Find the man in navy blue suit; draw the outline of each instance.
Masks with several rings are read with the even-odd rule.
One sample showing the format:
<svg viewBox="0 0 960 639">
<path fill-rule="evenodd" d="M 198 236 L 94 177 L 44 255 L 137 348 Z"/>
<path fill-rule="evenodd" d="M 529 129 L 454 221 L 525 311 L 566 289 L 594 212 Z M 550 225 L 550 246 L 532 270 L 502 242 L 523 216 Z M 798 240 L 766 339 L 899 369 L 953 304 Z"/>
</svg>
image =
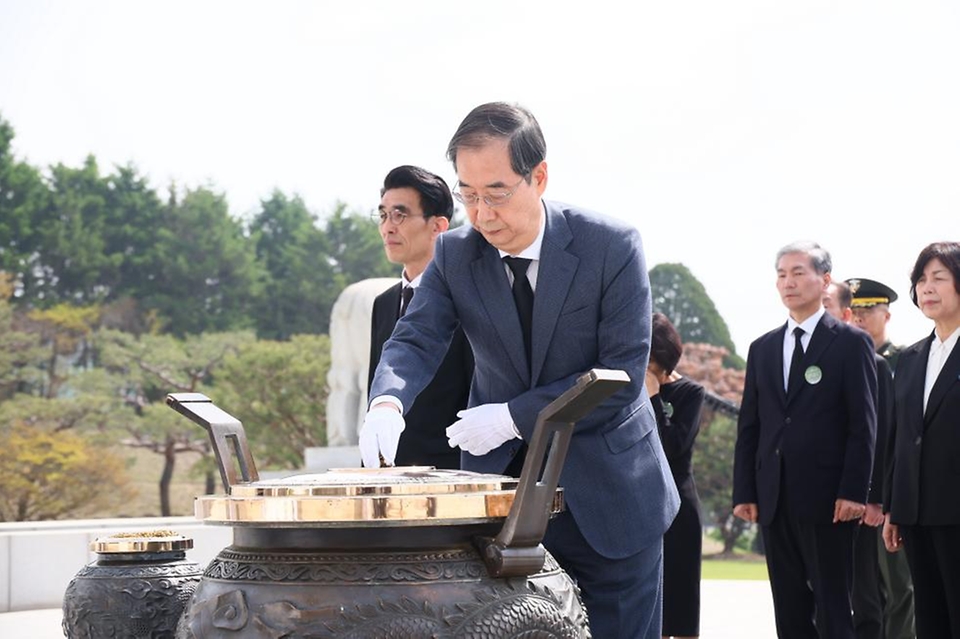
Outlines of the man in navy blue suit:
<svg viewBox="0 0 960 639">
<path fill-rule="evenodd" d="M 776 256 L 777 289 L 789 313 L 787 323 L 757 339 L 750 345 L 735 453 L 733 502 L 735 516 L 760 524 L 771 583 L 778 636 L 790 638 L 856 639 L 851 604 L 853 581 L 854 539 L 859 520 L 865 513 L 871 474 L 876 433 L 877 376 L 872 342 L 867 334 L 825 313 L 821 300 L 831 280 L 831 255 L 814 242 L 796 242 L 781 249 Z"/>
<path fill-rule="evenodd" d="M 594 637 L 659 639 L 661 627 L 662 539 L 680 504 L 657 431 L 655 417 L 643 385 L 650 347 L 651 295 L 641 240 L 635 228 L 583 209 L 541 199 L 547 185 L 546 144 L 532 113 L 514 104 L 492 103 L 479 106 L 466 116 L 447 147 L 458 177 L 454 196 L 464 205 L 471 224 L 441 235 L 416 295 L 383 350 L 371 390 L 371 405 L 360 434 L 361 451 L 368 466 L 394 445 L 404 427 L 403 413 L 431 378 L 454 331 L 461 326 L 474 351 L 475 367 L 468 409 L 446 430 L 451 446 L 460 446 L 464 470 L 516 474 L 540 411 L 591 368 L 620 369 L 628 374 L 631 382 L 576 424 L 561 478 L 567 509 L 550 522 L 543 543 L 580 586 Z"/>
</svg>

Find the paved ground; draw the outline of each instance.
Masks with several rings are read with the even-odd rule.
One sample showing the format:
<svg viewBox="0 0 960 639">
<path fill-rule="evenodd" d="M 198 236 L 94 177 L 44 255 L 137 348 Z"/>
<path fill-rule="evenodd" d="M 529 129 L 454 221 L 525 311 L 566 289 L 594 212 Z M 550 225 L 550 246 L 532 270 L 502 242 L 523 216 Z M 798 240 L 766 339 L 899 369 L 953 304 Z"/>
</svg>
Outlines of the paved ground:
<svg viewBox="0 0 960 639">
<path fill-rule="evenodd" d="M 702 603 L 701 636 L 705 639 L 771 639 L 776 636 L 768 581 L 738 581 L 706 580 L 702 586 Z M 0 639 L 63 639 L 61 628 L 61 610 L 51 609 L 0 614 Z"/>
</svg>

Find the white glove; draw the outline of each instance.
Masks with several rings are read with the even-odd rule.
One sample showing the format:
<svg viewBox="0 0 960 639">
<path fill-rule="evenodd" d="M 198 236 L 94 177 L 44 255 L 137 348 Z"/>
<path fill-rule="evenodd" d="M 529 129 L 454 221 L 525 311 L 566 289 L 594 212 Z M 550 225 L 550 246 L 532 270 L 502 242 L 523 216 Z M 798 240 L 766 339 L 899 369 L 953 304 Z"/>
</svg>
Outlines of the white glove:
<svg viewBox="0 0 960 639">
<path fill-rule="evenodd" d="M 381 455 L 387 465 L 394 465 L 400 436 L 405 427 L 404 417 L 392 407 L 378 407 L 368 410 L 359 434 L 359 445 L 363 466 L 369 468 L 379 468 Z"/>
<path fill-rule="evenodd" d="M 506 403 L 500 404 L 487 404 L 460 411 L 456 414 L 460 419 L 445 430 L 451 448 L 459 446 L 462 450 L 476 456 L 484 455 L 509 440 L 520 437 Z"/>
</svg>

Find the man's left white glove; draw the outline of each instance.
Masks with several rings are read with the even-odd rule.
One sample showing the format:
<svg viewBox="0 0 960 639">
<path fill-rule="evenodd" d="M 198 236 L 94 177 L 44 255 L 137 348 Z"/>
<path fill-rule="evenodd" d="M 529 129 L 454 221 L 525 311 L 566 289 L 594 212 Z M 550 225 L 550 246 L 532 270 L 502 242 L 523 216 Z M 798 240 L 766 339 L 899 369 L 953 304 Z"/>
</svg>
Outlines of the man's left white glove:
<svg viewBox="0 0 960 639">
<path fill-rule="evenodd" d="M 461 411 L 456 414 L 460 419 L 445 430 L 450 447 L 458 447 L 475 456 L 483 455 L 498 447 L 508 440 L 520 437 L 506 403 L 500 404 L 485 404 Z"/>
<path fill-rule="evenodd" d="M 379 468 L 381 454 L 385 463 L 390 466 L 394 465 L 400 436 L 405 427 L 405 422 L 401 413 L 392 407 L 381 406 L 370 409 L 365 416 L 359 435 L 359 445 L 363 466 L 367 468 Z"/>
</svg>

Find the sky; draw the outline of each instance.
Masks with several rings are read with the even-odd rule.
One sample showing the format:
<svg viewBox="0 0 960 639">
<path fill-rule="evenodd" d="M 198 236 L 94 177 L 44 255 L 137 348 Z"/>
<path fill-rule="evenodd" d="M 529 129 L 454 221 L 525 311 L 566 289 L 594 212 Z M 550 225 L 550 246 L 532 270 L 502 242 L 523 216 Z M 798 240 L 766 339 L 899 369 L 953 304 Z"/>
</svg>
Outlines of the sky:
<svg viewBox="0 0 960 639">
<path fill-rule="evenodd" d="M 158 189 L 209 186 L 225 194 L 232 214 L 248 218 L 275 189 L 301 196 L 312 211 L 324 216 L 340 202 L 365 213 L 376 208 L 383 176 L 397 164 L 418 164 L 454 183 L 456 174 L 444 155 L 449 137 L 474 105 L 497 100 L 520 103 L 535 113 L 547 139 L 549 180 L 545 197 L 586 207 L 629 222 L 641 232 L 649 266 L 682 262 L 703 285 L 730 329 L 738 353 L 745 357 L 750 342 L 787 318 L 775 287 L 775 251 L 793 240 L 815 240 L 832 253 L 835 278 L 862 277 L 884 281 L 902 296 L 891 308 L 890 335 L 896 343 L 911 343 L 927 335 L 933 326 L 908 300 L 909 273 L 920 250 L 932 241 L 960 240 L 960 9 L 956 2 L 716 0 L 613 2 L 393 0 L 333 1 L 151 0 L 0 0 L 0 115 L 15 128 L 14 156 L 35 166 L 78 165 L 92 153 L 104 173 L 131 163 Z"/>
</svg>

